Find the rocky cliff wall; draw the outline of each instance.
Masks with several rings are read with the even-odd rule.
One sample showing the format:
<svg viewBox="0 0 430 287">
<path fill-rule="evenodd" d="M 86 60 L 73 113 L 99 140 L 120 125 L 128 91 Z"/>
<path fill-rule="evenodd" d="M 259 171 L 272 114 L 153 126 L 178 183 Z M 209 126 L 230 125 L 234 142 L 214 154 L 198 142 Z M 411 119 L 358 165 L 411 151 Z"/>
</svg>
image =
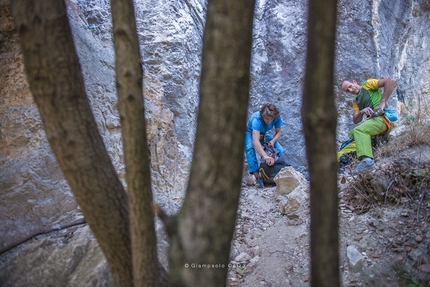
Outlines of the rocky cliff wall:
<svg viewBox="0 0 430 287">
<path fill-rule="evenodd" d="M 62 174 L 46 139 L 42 123 L 28 86 L 23 65 L 23 57 L 20 51 L 19 40 L 9 10 L 10 1 L 3 1 L 0 6 L 1 15 L 0 30 L 1 40 L 0 61 L 2 72 L 0 76 L 1 87 L 0 108 L 0 160 L 1 164 L 0 183 L 0 200 L 0 250 L 6 249 L 33 235 L 63 226 L 76 221 L 82 221 L 83 217 L 68 185 Z M 117 103 L 114 66 L 114 54 L 112 41 L 98 36 L 87 22 L 79 7 L 72 2 L 67 2 L 69 19 L 74 36 L 75 45 L 80 59 L 87 92 L 98 127 L 113 163 L 121 179 L 125 179 L 120 124 Z M 150 73 L 145 73 L 144 79 L 145 85 L 144 90 L 146 109 L 154 198 L 168 213 L 175 213 L 182 201 L 188 177 L 190 152 L 179 143 L 175 129 L 174 113 L 163 102 L 164 88 L 159 78 Z"/>
<path fill-rule="evenodd" d="M 336 95 L 336 104 L 338 108 L 338 141 L 341 142 L 347 139 L 347 131 L 353 127 L 351 111 L 353 96 L 345 94 L 339 87 L 343 79 L 356 79 L 358 83 L 370 78 L 392 77 L 397 80 L 398 87 L 408 100 L 414 100 L 420 95 L 428 100 L 429 68 L 428 62 L 430 54 L 428 47 L 429 36 L 425 34 L 430 24 L 428 15 L 429 1 L 415 1 L 407 0 L 394 2 L 385 0 L 375 1 L 349 1 L 339 0 L 338 10 L 334 90 Z M 278 1 L 257 1 L 254 29 L 254 37 L 252 75 L 252 86 L 249 111 L 255 111 L 264 102 L 274 102 L 281 110 L 285 125 L 280 142 L 285 146 L 285 160 L 302 172 L 306 172 L 306 161 L 304 140 L 301 121 L 301 99 L 303 88 L 306 51 L 307 3 L 302 1 Z M 394 92 L 388 103 L 391 108 L 397 108 L 396 92 Z"/>
<path fill-rule="evenodd" d="M 202 37 L 204 29 L 206 0 L 152 1 L 135 1 L 138 30 L 145 76 L 145 94 L 155 198 L 168 212 L 176 212 L 183 198 L 195 134 Z M 82 219 L 82 215 L 48 145 L 40 118 L 30 93 L 24 72 L 18 37 L 9 13 L 10 0 L 2 0 L 0 4 L 0 190 L 0 249 L 4 249 L 34 234 Z M 339 0 L 339 5 L 334 87 L 339 115 L 338 124 L 338 139 L 342 142 L 351 126 L 351 109 L 353 97 L 340 91 L 340 84 L 344 78 L 353 78 L 360 82 L 370 77 L 394 77 L 411 108 L 429 101 L 430 68 L 429 57 L 430 4 L 427 0 L 373 1 Z M 257 0 L 254 23 L 254 35 L 249 112 L 257 111 L 264 102 L 273 102 L 280 108 L 285 124 L 280 141 L 285 149 L 285 160 L 298 170 L 306 173 L 306 157 L 300 114 L 306 51 L 307 3 L 302 1 Z M 109 0 L 68 0 L 69 16 L 85 80 L 87 91 L 99 128 L 112 160 L 121 178 L 124 174 L 120 125 L 117 111 Z M 388 104 L 396 108 L 396 97 L 394 92 Z"/>
<path fill-rule="evenodd" d="M 343 93 L 339 86 L 343 79 L 354 78 L 360 83 L 370 77 L 391 77 L 397 80 L 399 88 L 408 100 L 414 100 L 420 94 L 428 95 L 427 88 L 429 80 L 425 63 L 429 61 L 429 53 L 426 48 L 429 38 L 426 32 L 429 27 L 428 13 L 430 4 L 424 0 L 404 0 L 393 2 L 388 0 L 368 1 L 346 1 L 340 0 L 338 4 L 338 23 L 334 89 L 336 93 L 339 116 L 338 129 L 339 141 L 343 141 L 349 129 L 353 127 L 350 112 L 353 98 Z M 253 55 L 251 74 L 251 86 L 249 112 L 257 111 L 264 102 L 273 102 L 280 108 L 286 124 L 280 141 L 285 147 L 285 159 L 301 171 L 306 172 L 306 162 L 300 114 L 306 52 L 307 2 L 300 1 L 258 0 L 255 9 Z M 164 88 L 163 101 L 174 114 L 176 131 L 180 142 L 188 151 L 192 152 L 192 144 L 195 134 L 195 122 L 198 103 L 198 88 L 200 65 L 201 39 L 204 27 L 206 1 L 161 1 L 136 1 L 136 15 L 144 65 L 147 72 L 156 75 Z M 91 1 L 75 0 L 83 10 L 90 27 L 102 38 L 109 38 L 111 25 L 108 10 L 108 0 Z M 395 92 L 388 103 L 393 109 L 397 104 Z"/>
<path fill-rule="evenodd" d="M 0 62 L 1 67 L 0 82 L 0 189 L 0 250 L 16 243 L 30 235 L 67 222 L 71 222 L 82 216 L 65 179 L 63 177 L 55 158 L 50 149 L 44 132 L 41 120 L 28 87 L 23 65 L 23 57 L 20 51 L 18 36 L 9 12 L 9 2 L 1 1 L 0 6 L 1 15 L 0 22 L 1 31 Z"/>
</svg>

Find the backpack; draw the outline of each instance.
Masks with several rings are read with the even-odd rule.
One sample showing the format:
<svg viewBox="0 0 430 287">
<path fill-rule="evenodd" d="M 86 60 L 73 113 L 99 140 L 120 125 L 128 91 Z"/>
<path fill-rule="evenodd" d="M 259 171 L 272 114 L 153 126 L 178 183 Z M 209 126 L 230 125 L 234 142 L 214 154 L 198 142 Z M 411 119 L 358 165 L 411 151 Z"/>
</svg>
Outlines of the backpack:
<svg viewBox="0 0 430 287">
<path fill-rule="evenodd" d="M 261 178 L 262 179 L 264 183 L 270 184 L 274 184 L 274 178 L 279 172 L 282 168 L 287 166 L 288 165 L 284 160 L 280 159 L 279 159 L 275 161 L 274 165 L 270 166 L 268 166 L 265 162 L 261 162 L 260 165 L 259 170 Z"/>
<path fill-rule="evenodd" d="M 274 165 L 270 166 L 266 164 L 266 163 L 263 159 L 261 162 L 259 168 L 260 175 L 264 183 L 269 184 L 274 184 L 274 178 L 283 167 L 287 166 L 287 163 L 283 160 L 279 158 L 279 151 L 275 148 L 273 146 L 269 147 L 268 143 L 264 143 L 264 144 L 263 148 L 266 154 L 274 159 Z"/>
</svg>

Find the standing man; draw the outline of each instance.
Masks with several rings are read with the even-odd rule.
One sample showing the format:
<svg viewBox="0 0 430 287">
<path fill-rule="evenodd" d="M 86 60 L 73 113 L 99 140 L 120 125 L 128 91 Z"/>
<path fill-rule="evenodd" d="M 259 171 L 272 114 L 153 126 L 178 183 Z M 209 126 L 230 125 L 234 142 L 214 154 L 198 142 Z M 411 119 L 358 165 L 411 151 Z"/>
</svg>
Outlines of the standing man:
<svg viewBox="0 0 430 287">
<path fill-rule="evenodd" d="M 384 108 L 389 97 L 396 86 L 396 80 L 389 78 L 384 79 L 369 79 L 360 86 L 354 79 L 352 82 L 346 80 L 342 84 L 341 88 L 346 92 L 356 95 L 353 105 L 353 121 L 355 125 L 359 123 L 363 120 L 363 115 L 367 115 L 367 120 L 357 126 L 348 133 L 349 137 L 354 139 L 356 144 L 356 151 L 357 157 L 360 161 L 359 165 L 356 167 L 355 172 L 359 172 L 372 169 L 376 167 L 373 159 L 373 155 L 371 143 L 371 137 L 384 133 L 390 132 L 392 127 L 389 125 L 389 121 L 384 114 Z M 383 88 L 383 93 L 381 94 L 380 88 Z"/>
<path fill-rule="evenodd" d="M 270 166 L 274 165 L 274 159 L 266 154 L 263 147 L 266 142 L 269 147 L 274 147 L 279 153 L 279 157 L 281 157 L 283 153 L 283 147 L 277 142 L 281 135 L 281 127 L 284 125 L 279 111 L 275 105 L 271 104 L 264 104 L 259 112 L 252 114 L 248 121 L 245 138 L 245 150 L 248 166 L 249 173 L 254 175 L 256 179 L 256 186 L 260 188 L 265 187 L 259 173 L 259 166 L 255 151 L 265 160 L 266 164 Z M 273 128 L 275 128 L 275 134 L 273 137 L 267 132 Z"/>
</svg>

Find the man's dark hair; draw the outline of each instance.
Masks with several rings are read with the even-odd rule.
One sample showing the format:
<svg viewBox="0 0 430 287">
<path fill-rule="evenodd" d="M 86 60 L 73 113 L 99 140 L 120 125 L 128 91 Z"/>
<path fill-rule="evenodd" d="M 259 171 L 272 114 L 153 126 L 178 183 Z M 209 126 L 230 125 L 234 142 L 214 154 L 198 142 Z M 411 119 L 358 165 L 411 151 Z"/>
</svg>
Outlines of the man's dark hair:
<svg viewBox="0 0 430 287">
<path fill-rule="evenodd" d="M 277 118 L 280 114 L 279 110 L 277 108 L 274 104 L 264 104 L 260 110 L 260 113 L 261 117 L 267 116 L 270 117 Z"/>
</svg>

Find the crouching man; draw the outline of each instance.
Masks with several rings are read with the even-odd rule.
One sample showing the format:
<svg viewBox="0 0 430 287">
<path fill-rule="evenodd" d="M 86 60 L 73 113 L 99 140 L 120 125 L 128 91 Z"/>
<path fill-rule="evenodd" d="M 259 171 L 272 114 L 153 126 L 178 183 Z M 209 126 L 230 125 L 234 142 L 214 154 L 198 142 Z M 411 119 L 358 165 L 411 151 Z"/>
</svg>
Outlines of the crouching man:
<svg viewBox="0 0 430 287">
<path fill-rule="evenodd" d="M 365 115 L 368 119 L 357 126 L 348 133 L 349 137 L 354 139 L 356 146 L 356 153 L 357 157 L 360 161 L 359 165 L 356 167 L 355 172 L 360 172 L 373 169 L 376 167 L 374 162 L 371 141 L 371 137 L 381 134 L 388 133 L 392 130 L 392 125 L 388 119 L 384 114 L 384 110 L 386 102 L 396 86 L 396 80 L 389 78 L 384 79 L 369 79 L 360 86 L 356 81 L 343 81 L 341 88 L 348 93 L 356 95 L 353 105 L 353 122 L 356 124 L 360 123 Z M 383 88 L 383 93 L 381 93 L 380 88 Z"/>
<path fill-rule="evenodd" d="M 281 157 L 283 153 L 283 147 L 277 142 L 281 135 L 281 127 L 284 125 L 278 109 L 272 104 L 265 104 L 259 111 L 252 114 L 248 121 L 245 138 L 245 150 L 248 166 L 249 173 L 254 175 L 256 179 L 256 186 L 260 188 L 264 187 L 264 184 L 260 176 L 259 169 L 259 164 L 257 159 L 256 152 L 263 158 L 267 165 L 272 166 L 275 160 L 272 157 L 268 156 L 264 150 L 264 145 L 266 142 L 269 147 L 274 147 L 279 153 L 279 157 Z M 274 128 L 275 128 L 275 134 L 273 137 L 267 132 Z"/>
</svg>

